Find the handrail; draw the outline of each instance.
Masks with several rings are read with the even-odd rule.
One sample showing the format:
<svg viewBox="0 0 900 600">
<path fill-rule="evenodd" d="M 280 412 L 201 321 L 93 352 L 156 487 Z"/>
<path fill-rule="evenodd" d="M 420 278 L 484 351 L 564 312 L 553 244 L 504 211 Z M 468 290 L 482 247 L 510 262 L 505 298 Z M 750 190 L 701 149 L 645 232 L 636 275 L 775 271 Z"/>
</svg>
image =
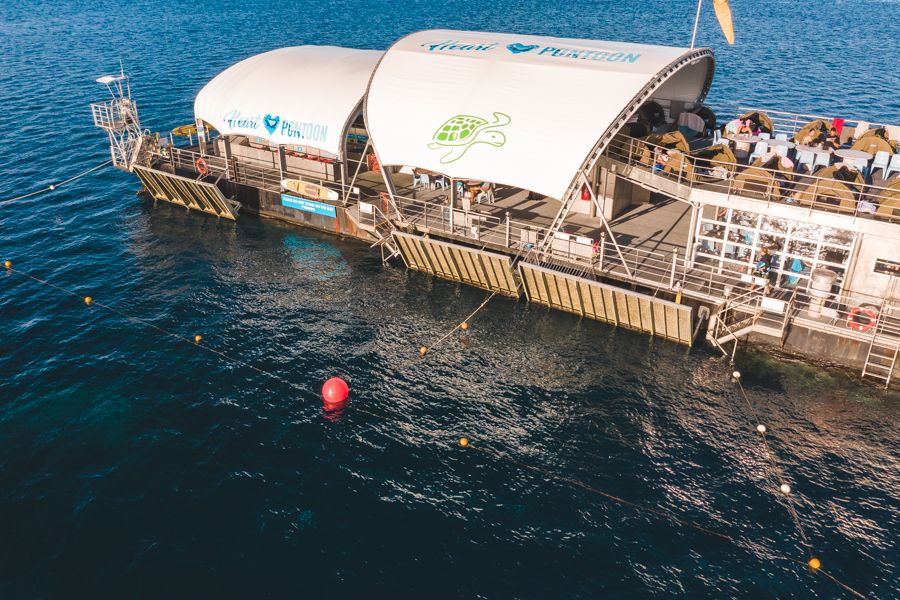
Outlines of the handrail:
<svg viewBox="0 0 900 600">
<path fill-rule="evenodd" d="M 862 215 L 881 221 L 900 222 L 900 206 L 890 206 L 898 201 L 892 198 L 898 190 L 872 184 L 849 182 L 804 173 L 759 167 L 752 167 L 768 175 L 757 177 L 749 176 L 741 181 L 737 178 L 751 166 L 731 162 L 699 158 L 620 133 L 613 138 L 604 155 L 608 158 L 629 166 L 644 169 L 688 188 L 683 200 L 688 200 L 694 189 L 717 192 L 732 196 L 740 196 L 769 203 L 792 204 L 823 212 L 838 213 L 856 218 Z M 652 161 L 656 153 L 665 153 L 669 156 L 685 156 L 679 163 L 677 171 L 667 170 L 655 170 L 654 165 L 643 162 L 642 157 L 650 156 Z M 710 174 L 689 176 L 686 172 L 686 160 L 692 169 L 705 169 L 710 173 L 714 167 L 722 167 L 729 174 L 724 178 L 717 178 Z M 852 195 L 852 201 L 840 196 L 841 189 L 836 187 L 836 182 L 847 186 Z M 878 212 L 886 202 L 891 212 L 884 214 Z M 862 207 L 864 201 L 871 206 Z"/>
</svg>

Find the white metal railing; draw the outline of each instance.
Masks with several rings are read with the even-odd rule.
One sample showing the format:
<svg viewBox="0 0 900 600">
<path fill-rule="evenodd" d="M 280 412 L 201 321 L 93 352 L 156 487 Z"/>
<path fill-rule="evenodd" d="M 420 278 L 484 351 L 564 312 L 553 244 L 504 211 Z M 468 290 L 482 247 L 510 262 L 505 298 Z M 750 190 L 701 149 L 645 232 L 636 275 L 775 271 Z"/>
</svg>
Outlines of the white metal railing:
<svg viewBox="0 0 900 600">
<path fill-rule="evenodd" d="M 890 222 L 900 222 L 900 203 L 897 199 L 898 190 L 864 183 L 841 181 L 809 174 L 756 167 L 763 175 L 748 174 L 745 179 L 739 176 L 750 167 L 744 164 L 699 158 L 619 133 L 608 148 L 604 156 L 619 163 L 649 171 L 684 187 L 667 191 L 688 200 L 694 189 L 718 192 L 730 196 L 738 196 L 770 203 L 791 204 L 807 208 L 808 212 L 817 211 L 836 213 L 854 217 L 862 216 Z M 663 153 L 684 158 L 677 162 L 677 168 L 654 169 L 654 156 Z M 721 178 L 711 174 L 716 166 L 729 173 Z M 852 195 L 846 198 L 846 190 L 835 183 L 845 185 Z"/>
</svg>

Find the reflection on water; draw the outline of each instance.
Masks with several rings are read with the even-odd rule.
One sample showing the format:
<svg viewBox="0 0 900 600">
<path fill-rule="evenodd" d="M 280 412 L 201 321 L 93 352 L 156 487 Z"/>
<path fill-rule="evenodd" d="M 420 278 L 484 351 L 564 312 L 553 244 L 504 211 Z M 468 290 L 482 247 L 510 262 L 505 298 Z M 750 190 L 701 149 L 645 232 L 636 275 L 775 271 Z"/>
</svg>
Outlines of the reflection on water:
<svg viewBox="0 0 900 600">
<path fill-rule="evenodd" d="M 513 458 L 790 556 L 807 556 L 753 429 L 755 424 L 728 378 L 729 365 L 710 351 L 686 348 L 506 298 L 493 298 L 463 336 L 455 334 L 421 361 L 416 348 L 434 343 L 483 301 L 486 293 L 383 264 L 367 246 L 245 216 L 233 223 L 135 199 L 137 180 L 107 169 L 49 195 L 0 207 L 0 259 L 185 336 L 203 335 L 204 344 L 284 379 L 265 376 L 16 276 L 0 275 L 0 597 L 167 597 L 348 596 L 401 594 L 425 597 L 838 597 L 838 587 L 789 563 L 607 501 L 582 489 L 456 445 L 460 435 Z M 687 41 L 695 2 L 592 4 L 453 4 L 334 4 L 229 2 L 203 13 L 202 60 L 198 60 L 197 15 L 168 0 L 92 8 L 63 0 L 44 6 L 11 3 L 0 8 L 0 131 L 18 133 L 0 136 L 0 199 L 65 178 L 109 156 L 102 134 L 92 128 L 85 106 L 99 94 L 91 80 L 123 59 L 134 80 L 144 126 L 156 130 L 184 123 L 200 85 L 222 69 L 249 54 L 290 44 L 329 43 L 383 48 L 404 32 L 435 26 L 675 43 Z M 737 366 L 793 489 L 804 529 L 827 570 L 874 598 L 897 596 L 898 395 L 860 385 L 846 374 L 741 351 Z M 721 46 L 711 10 L 702 13 L 700 44 L 715 43 L 720 63 L 710 99 L 720 105 L 747 103 L 900 122 L 895 47 L 882 42 L 900 37 L 898 3 L 757 3 L 750 18 L 735 4 L 738 45 Z M 332 374 L 350 380 L 352 401 L 340 411 L 324 413 L 319 389 Z M 831 81 L 846 64 L 854 70 L 838 87 L 797 83 Z M 780 32 L 755 44 L 749 22 Z M 759 72 L 777 56 L 778 68 Z"/>
</svg>

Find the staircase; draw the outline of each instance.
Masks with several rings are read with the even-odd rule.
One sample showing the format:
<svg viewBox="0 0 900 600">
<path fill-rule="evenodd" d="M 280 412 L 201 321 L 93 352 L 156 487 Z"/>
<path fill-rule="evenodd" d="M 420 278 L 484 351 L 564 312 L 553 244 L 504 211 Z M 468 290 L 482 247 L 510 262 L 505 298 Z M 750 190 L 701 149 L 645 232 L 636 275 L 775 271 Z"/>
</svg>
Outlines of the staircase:
<svg viewBox="0 0 900 600">
<path fill-rule="evenodd" d="M 385 263 L 400 254 L 392 235 L 395 228 L 393 224 L 377 206 L 374 208 L 376 212 L 376 220 L 373 232 L 377 239 L 370 247 L 380 249 L 382 254 L 382 261 Z"/>
<path fill-rule="evenodd" d="M 772 312 L 770 307 L 765 307 L 763 291 L 751 291 L 731 299 L 719 312 L 711 317 L 707 335 L 708 341 L 725 354 L 730 355 L 723 347 L 727 342 L 734 341 L 734 346 L 730 354 L 733 360 L 739 338 L 750 333 L 756 333 L 779 339 L 783 343 L 785 331 L 793 313 L 796 296 L 794 293 L 788 300 L 782 300 L 782 312 Z"/>
<path fill-rule="evenodd" d="M 883 383 L 885 389 L 889 386 L 900 349 L 900 338 L 885 333 L 884 327 L 885 319 L 879 318 L 873 331 L 873 335 L 870 343 L 862 373 L 862 379 L 869 378 Z M 879 315 L 883 314 L 883 305 Z"/>
</svg>

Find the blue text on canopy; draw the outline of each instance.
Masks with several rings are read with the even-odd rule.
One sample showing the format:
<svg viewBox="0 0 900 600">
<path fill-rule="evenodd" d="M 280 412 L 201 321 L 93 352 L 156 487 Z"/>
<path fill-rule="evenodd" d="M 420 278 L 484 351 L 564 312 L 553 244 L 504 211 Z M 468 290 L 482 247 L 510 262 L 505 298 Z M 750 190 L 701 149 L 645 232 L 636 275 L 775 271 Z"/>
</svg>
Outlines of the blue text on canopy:
<svg viewBox="0 0 900 600">
<path fill-rule="evenodd" d="M 336 218 L 336 210 L 334 206 L 285 194 L 281 194 L 281 199 L 282 205 L 288 207 L 315 214 L 329 217 Z"/>
</svg>

